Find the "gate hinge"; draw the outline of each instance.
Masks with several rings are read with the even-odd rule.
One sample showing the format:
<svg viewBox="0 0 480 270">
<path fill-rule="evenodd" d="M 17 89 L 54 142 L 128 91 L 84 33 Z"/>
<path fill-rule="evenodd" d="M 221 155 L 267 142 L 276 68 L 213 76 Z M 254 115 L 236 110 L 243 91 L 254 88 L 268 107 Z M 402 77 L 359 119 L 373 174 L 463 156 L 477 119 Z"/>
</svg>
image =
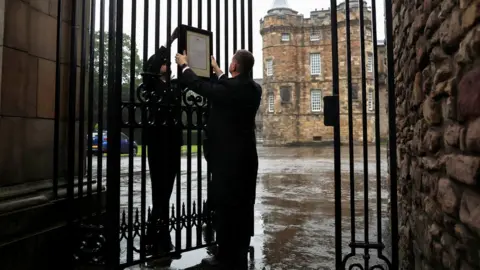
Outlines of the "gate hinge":
<svg viewBox="0 0 480 270">
<path fill-rule="evenodd" d="M 323 98 L 324 106 L 324 125 L 327 126 L 335 126 L 335 124 L 337 124 L 339 117 L 339 96 L 337 95 L 335 96 L 326 96 Z"/>
</svg>

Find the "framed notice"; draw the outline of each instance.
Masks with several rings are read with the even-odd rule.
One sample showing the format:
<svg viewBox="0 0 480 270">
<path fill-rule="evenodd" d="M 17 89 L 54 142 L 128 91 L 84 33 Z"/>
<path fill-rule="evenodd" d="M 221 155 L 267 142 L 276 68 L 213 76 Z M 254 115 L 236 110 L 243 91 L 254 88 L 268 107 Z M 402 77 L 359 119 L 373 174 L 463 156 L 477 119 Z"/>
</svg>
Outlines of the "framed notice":
<svg viewBox="0 0 480 270">
<path fill-rule="evenodd" d="M 180 25 L 179 29 L 178 52 L 183 54 L 183 51 L 186 51 L 188 56 L 188 64 L 191 69 L 195 72 L 197 76 L 210 79 L 213 73 L 211 65 L 211 57 L 213 49 L 212 38 L 212 32 L 184 25 Z M 179 69 L 179 74 L 181 72 Z"/>
</svg>

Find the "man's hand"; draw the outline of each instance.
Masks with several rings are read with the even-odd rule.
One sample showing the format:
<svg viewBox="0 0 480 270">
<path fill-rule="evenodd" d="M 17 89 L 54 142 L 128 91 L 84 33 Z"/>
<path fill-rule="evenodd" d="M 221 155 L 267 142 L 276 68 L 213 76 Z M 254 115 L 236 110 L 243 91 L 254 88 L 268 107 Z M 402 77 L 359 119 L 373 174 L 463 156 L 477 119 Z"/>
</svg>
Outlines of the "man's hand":
<svg viewBox="0 0 480 270">
<path fill-rule="evenodd" d="M 186 65 L 188 65 L 188 59 L 186 51 L 184 51 L 183 54 L 181 54 L 177 53 L 175 57 L 175 62 L 176 60 L 177 65 L 181 66 L 185 64 Z"/>
<path fill-rule="evenodd" d="M 218 65 L 218 64 L 215 59 L 214 56 L 211 56 L 211 64 L 215 74 L 218 76 L 219 76 L 223 74 L 223 72 Z"/>
</svg>

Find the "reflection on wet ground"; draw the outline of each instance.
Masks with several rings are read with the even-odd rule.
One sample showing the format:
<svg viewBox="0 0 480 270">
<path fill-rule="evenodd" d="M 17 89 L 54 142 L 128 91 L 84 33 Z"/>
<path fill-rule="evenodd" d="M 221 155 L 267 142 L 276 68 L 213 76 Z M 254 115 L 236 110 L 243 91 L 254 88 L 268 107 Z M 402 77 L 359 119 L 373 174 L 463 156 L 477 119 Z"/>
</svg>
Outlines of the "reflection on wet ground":
<svg viewBox="0 0 480 270">
<path fill-rule="evenodd" d="M 252 239 L 252 245 L 255 250 L 255 256 L 252 262 L 252 269 L 325 269 L 334 269 L 335 249 L 334 170 L 333 147 L 319 147 L 315 148 L 305 147 L 293 148 L 259 147 L 259 170 L 257 200 L 255 208 L 255 235 Z M 387 209 L 388 197 L 386 184 L 387 162 L 385 147 L 381 148 L 380 167 L 381 196 L 380 201 L 381 210 L 380 217 L 382 229 L 377 227 L 377 184 L 375 147 L 368 147 L 368 159 L 366 168 L 368 169 L 368 190 L 364 192 L 365 187 L 363 154 L 362 147 L 356 146 L 355 150 L 354 167 L 354 188 L 355 240 L 365 242 L 365 227 L 369 229 L 368 240 L 377 241 L 378 231 L 381 231 L 385 242 L 390 242 L 387 235 L 388 217 Z M 350 253 L 349 245 L 351 238 L 350 169 L 349 164 L 348 147 L 342 147 L 342 172 L 341 193 L 343 255 Z M 198 263 L 207 253 L 202 249 L 185 253 L 181 259 L 171 264 L 171 269 L 185 269 Z M 202 168 L 206 168 L 205 160 L 192 156 L 191 167 L 192 190 L 191 201 L 197 201 L 197 175 L 198 161 L 201 160 Z M 187 180 L 186 173 L 187 159 L 182 157 L 181 202 L 187 204 Z M 134 177 L 135 185 L 134 202 L 135 208 L 140 206 L 140 189 L 141 175 L 136 173 Z M 122 178 L 122 208 L 127 210 L 128 174 Z M 202 200 L 206 198 L 206 175 L 202 172 Z M 361 257 L 363 250 L 357 250 L 357 256 L 348 262 L 364 262 Z M 138 171 L 141 166 L 141 158 L 137 156 L 134 160 L 134 171 Z M 147 173 L 147 206 L 151 204 L 149 179 Z M 121 164 L 128 173 L 128 158 L 124 158 Z M 371 250 L 372 263 L 376 261 L 377 252 Z M 186 232 L 182 230 L 182 246 L 185 245 Z M 365 218 L 365 198 L 368 203 L 367 221 Z M 174 204 L 176 196 L 176 187 L 170 201 Z M 196 245 L 195 228 L 192 233 Z M 121 243 L 124 248 L 127 243 Z"/>
</svg>

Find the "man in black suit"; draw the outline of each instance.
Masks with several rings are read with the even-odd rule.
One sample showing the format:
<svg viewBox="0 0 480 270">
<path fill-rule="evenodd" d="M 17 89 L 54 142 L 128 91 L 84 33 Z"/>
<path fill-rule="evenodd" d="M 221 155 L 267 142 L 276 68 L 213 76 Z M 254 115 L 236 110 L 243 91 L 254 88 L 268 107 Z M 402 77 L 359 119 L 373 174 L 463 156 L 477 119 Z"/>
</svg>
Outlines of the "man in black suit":
<svg viewBox="0 0 480 270">
<path fill-rule="evenodd" d="M 179 108 L 175 94 L 167 84 L 167 79 L 170 75 L 167 71 L 167 64 L 168 50 L 163 45 L 157 52 L 148 59 L 143 76 L 143 80 L 146 91 L 146 95 L 149 99 L 147 102 L 150 110 L 155 112 L 150 114 L 150 121 L 154 121 L 155 125 L 146 127 L 144 131 L 146 136 L 146 143 L 148 151 L 148 161 L 151 181 L 152 195 L 152 202 L 153 206 L 149 225 L 147 228 L 147 250 L 149 254 L 154 255 L 165 254 L 173 249 L 168 223 L 169 223 L 169 214 L 170 198 L 173 188 L 176 176 L 180 169 L 181 147 L 183 143 L 183 135 L 181 126 L 172 124 L 176 111 L 174 110 Z"/>
<path fill-rule="evenodd" d="M 258 159 L 255 135 L 255 116 L 259 107 L 262 91 L 260 86 L 252 80 L 250 76 L 254 63 L 254 56 L 246 50 L 239 50 L 233 57 L 229 68 L 232 78 L 227 78 L 220 69 L 212 56 L 212 67 L 219 78 L 218 82 L 210 82 L 200 79 L 188 66 L 188 59 L 186 53 L 176 55 L 176 62 L 181 68 L 182 73 L 179 77 L 179 81 L 193 91 L 209 99 L 212 103 L 210 114 L 207 124 L 207 133 L 209 141 L 209 162 L 213 177 L 213 181 L 210 200 L 215 210 L 215 219 L 214 223 L 219 252 L 212 258 L 204 259 L 202 263 L 210 265 L 217 265 L 224 269 L 246 269 L 248 265 L 247 256 L 251 237 L 253 233 L 253 206 L 255 202 L 256 183 L 258 168 Z"/>
</svg>

